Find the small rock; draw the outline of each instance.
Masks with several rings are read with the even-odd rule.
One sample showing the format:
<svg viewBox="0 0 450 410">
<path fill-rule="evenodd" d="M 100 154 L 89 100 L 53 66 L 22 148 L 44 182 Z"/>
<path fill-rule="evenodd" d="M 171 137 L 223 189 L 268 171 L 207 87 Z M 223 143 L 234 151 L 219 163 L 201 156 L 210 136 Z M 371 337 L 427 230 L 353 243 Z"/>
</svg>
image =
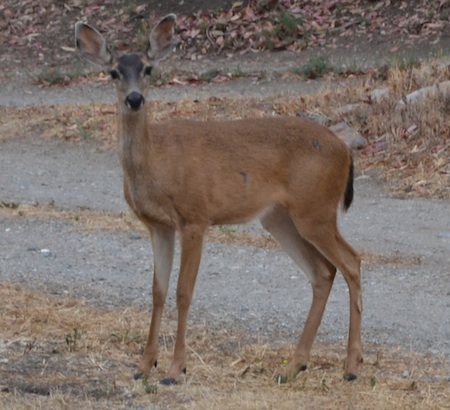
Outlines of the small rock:
<svg viewBox="0 0 450 410">
<path fill-rule="evenodd" d="M 404 378 L 409 378 L 410 376 L 410 372 L 406 370 L 404 372 L 403 370 L 401 377 Z"/>
<path fill-rule="evenodd" d="M 404 131 L 403 138 L 404 138 L 408 141 L 417 136 L 419 132 L 420 131 L 418 126 L 415 124 L 414 124 L 410 126 Z M 413 151 L 410 152 L 414 152 L 414 149 Z"/>
<path fill-rule="evenodd" d="M 52 255 L 49 249 L 41 249 L 40 251 L 42 255 L 46 257 L 50 257 Z"/>
<path fill-rule="evenodd" d="M 340 114 L 350 114 L 363 108 L 364 108 L 364 104 L 360 103 L 356 103 L 354 104 L 348 104 L 343 106 L 336 109 L 336 112 Z"/>
<path fill-rule="evenodd" d="M 450 67 L 450 60 L 448 57 L 438 63 L 437 67 L 441 70 L 448 70 Z"/>
<path fill-rule="evenodd" d="M 328 128 L 332 131 L 352 149 L 356 149 L 361 148 L 365 146 L 367 142 L 366 138 L 365 138 L 354 129 L 344 122 L 341 122 Z"/>
<path fill-rule="evenodd" d="M 331 123 L 331 119 L 327 117 L 316 114 L 308 113 L 301 111 L 296 111 L 296 116 L 300 118 L 318 123 L 322 125 L 328 125 Z"/>
<path fill-rule="evenodd" d="M 404 99 L 399 101 L 398 104 L 400 106 L 404 106 L 407 104 L 416 104 L 421 102 L 428 98 L 435 97 L 441 93 L 445 96 L 450 96 L 450 81 L 445 81 L 438 84 L 431 86 L 422 88 L 411 93 L 407 95 Z"/>
<path fill-rule="evenodd" d="M 369 93 L 369 97 L 370 101 L 379 103 L 380 102 L 384 99 L 388 98 L 390 94 L 391 91 L 390 88 L 383 88 L 381 89 L 376 89 L 372 91 Z"/>
</svg>

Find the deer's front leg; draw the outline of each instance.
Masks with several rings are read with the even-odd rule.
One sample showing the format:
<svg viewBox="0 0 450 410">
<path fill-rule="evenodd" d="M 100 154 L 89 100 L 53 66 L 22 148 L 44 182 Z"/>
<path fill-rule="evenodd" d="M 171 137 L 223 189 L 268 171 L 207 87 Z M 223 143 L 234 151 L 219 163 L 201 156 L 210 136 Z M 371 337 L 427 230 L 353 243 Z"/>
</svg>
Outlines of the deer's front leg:
<svg viewBox="0 0 450 410">
<path fill-rule="evenodd" d="M 181 263 L 177 291 L 178 323 L 173 360 L 167 377 L 160 382 L 166 385 L 176 384 L 182 372 L 186 373 L 186 332 L 189 309 L 192 298 L 197 275 L 200 264 L 205 228 L 195 225 L 187 225 L 181 232 Z"/>
<path fill-rule="evenodd" d="M 138 366 L 138 371 L 134 376 L 136 379 L 150 374 L 152 367 L 157 365 L 158 351 L 158 342 L 159 332 L 163 310 L 168 290 L 170 275 L 172 269 L 174 250 L 174 245 L 175 233 L 174 229 L 167 227 L 159 227 L 149 226 L 151 237 L 154 256 L 153 296 L 153 308 L 150 328 L 143 356 Z"/>
</svg>

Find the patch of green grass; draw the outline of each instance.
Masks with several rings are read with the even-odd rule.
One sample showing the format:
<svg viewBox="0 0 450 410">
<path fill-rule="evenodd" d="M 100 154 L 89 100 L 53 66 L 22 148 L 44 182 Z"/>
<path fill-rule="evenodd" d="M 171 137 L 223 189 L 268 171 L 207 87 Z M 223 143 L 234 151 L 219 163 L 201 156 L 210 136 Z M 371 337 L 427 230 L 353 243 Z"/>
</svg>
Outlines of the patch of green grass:
<svg viewBox="0 0 450 410">
<path fill-rule="evenodd" d="M 233 233 L 237 232 L 236 228 L 231 225 L 220 225 L 217 227 L 220 232 L 225 234 L 229 233 Z"/>
<path fill-rule="evenodd" d="M 279 38 L 285 40 L 291 38 L 297 38 L 299 30 L 298 31 L 298 26 L 303 24 L 304 19 L 300 17 L 296 17 L 291 14 L 285 9 L 281 9 L 277 16 L 275 17 L 276 27 L 275 31 Z"/>
<path fill-rule="evenodd" d="M 421 62 L 420 62 L 419 58 L 413 55 L 409 55 L 405 56 L 399 56 L 395 58 L 394 59 L 391 63 L 391 67 L 394 67 L 400 70 L 402 70 L 407 71 L 417 67 L 420 66 Z"/>
<path fill-rule="evenodd" d="M 133 332 L 127 329 L 125 332 L 117 332 L 111 333 L 111 338 L 119 343 L 129 344 L 129 343 L 142 341 L 142 338 L 140 333 L 135 331 Z"/>
<path fill-rule="evenodd" d="M 80 63 L 81 62 L 77 62 L 71 66 L 71 71 L 67 72 L 63 71 L 60 67 L 50 67 L 46 66 L 41 69 L 37 74 L 29 74 L 35 84 L 49 86 L 63 85 L 67 84 L 72 80 L 86 75 Z"/>
<path fill-rule="evenodd" d="M 316 56 L 311 58 L 307 63 L 302 66 L 298 72 L 306 78 L 309 79 L 316 79 L 322 77 L 329 72 L 333 71 L 333 67 L 326 58 L 320 56 Z"/>
<path fill-rule="evenodd" d="M 208 70 L 200 75 L 200 78 L 201 80 L 209 82 L 210 81 L 216 77 L 221 74 L 221 70 L 214 68 L 209 70 Z"/>
<path fill-rule="evenodd" d="M 239 64 L 234 71 L 232 73 L 232 77 L 234 78 L 238 78 L 247 77 L 248 75 L 248 74 L 244 72 L 240 66 Z"/>
<path fill-rule="evenodd" d="M 0 201 L 0 208 L 13 209 L 17 209 L 19 206 L 19 204 L 14 202 L 4 201 Z"/>
<path fill-rule="evenodd" d="M 78 341 L 80 340 L 82 335 L 82 331 L 78 328 L 74 328 L 72 332 L 68 333 L 65 337 L 65 341 L 68 348 L 70 352 L 74 352 L 76 349 Z"/>
<path fill-rule="evenodd" d="M 156 383 L 149 383 L 148 379 L 147 378 L 143 378 L 142 381 L 143 386 L 146 394 L 156 394 L 158 389 L 158 384 Z"/>
<path fill-rule="evenodd" d="M 66 75 L 62 73 L 61 69 L 58 67 L 45 67 L 35 76 L 35 82 L 42 85 L 61 85 L 67 83 L 69 79 Z"/>
</svg>

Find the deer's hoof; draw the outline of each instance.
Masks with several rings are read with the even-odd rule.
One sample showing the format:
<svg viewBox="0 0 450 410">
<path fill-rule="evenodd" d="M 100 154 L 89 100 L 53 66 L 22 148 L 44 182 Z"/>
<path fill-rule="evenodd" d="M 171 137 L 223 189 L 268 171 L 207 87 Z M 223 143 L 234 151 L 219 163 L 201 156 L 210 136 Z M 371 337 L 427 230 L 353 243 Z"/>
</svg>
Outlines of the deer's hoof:
<svg viewBox="0 0 450 410">
<path fill-rule="evenodd" d="M 173 378 L 168 377 L 170 378 L 165 378 L 161 380 L 160 379 L 160 384 L 166 386 L 170 386 L 177 385 L 177 381 Z"/>
<path fill-rule="evenodd" d="M 137 372 L 133 375 L 133 379 L 136 380 L 143 378 L 143 373 L 139 372 Z"/>
</svg>

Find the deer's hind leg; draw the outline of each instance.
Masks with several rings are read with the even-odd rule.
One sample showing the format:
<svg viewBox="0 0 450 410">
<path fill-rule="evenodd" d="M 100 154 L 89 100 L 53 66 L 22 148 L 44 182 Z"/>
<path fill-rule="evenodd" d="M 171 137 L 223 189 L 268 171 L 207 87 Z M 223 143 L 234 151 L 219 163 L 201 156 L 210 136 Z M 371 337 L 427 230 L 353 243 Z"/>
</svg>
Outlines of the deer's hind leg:
<svg viewBox="0 0 450 410">
<path fill-rule="evenodd" d="M 300 234 L 304 238 L 316 248 L 323 256 L 327 260 L 341 272 L 345 279 L 349 289 L 350 301 L 350 313 L 346 368 L 345 375 L 345 379 L 350 381 L 356 379 L 359 365 L 362 361 L 361 334 L 362 300 L 362 296 L 360 272 L 360 258 L 356 251 L 344 240 L 339 231 L 337 225 L 337 217 L 336 212 L 329 214 L 329 218 L 324 218 L 320 209 L 312 211 L 306 215 L 293 215 L 291 212 L 291 218 Z"/>
<path fill-rule="evenodd" d="M 281 206 L 276 206 L 260 218 L 263 227 L 275 237 L 285 251 L 306 274 L 312 286 L 313 294 L 313 298 L 304 328 L 292 358 L 286 370 L 285 374 L 279 376 L 279 381 L 283 382 L 294 379 L 299 372 L 306 369 L 312 345 L 322 318 L 331 288 L 335 277 L 336 269 L 315 247 L 300 235 L 287 210 Z"/>
</svg>

